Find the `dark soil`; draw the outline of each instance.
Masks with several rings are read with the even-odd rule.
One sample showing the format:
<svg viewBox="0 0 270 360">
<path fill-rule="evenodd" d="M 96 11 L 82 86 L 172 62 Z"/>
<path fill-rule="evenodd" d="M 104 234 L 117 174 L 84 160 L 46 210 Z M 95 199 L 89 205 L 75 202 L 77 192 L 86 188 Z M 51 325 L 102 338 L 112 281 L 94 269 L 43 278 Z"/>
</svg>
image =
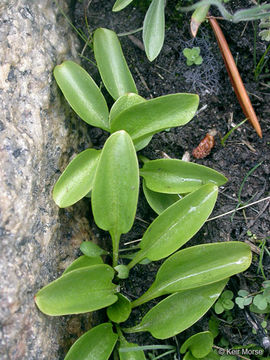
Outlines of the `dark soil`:
<svg viewBox="0 0 270 360">
<path fill-rule="evenodd" d="M 138 88 L 139 94 L 147 99 L 176 92 L 197 92 L 200 96 L 200 108 L 204 108 L 188 125 L 155 135 L 150 144 L 139 153 L 152 159 L 163 157 L 162 151 L 171 157 L 180 159 L 187 150 L 191 155 L 193 150 L 210 130 L 216 129 L 215 145 L 210 155 L 200 161 L 191 157 L 191 161 L 211 167 L 223 173 L 230 181 L 220 189 L 220 194 L 212 217 L 239 207 L 238 195 L 245 177 L 252 168 L 259 164 L 258 168 L 246 179 L 241 194 L 241 204 L 243 205 L 269 196 L 270 185 L 269 181 L 270 167 L 269 159 L 270 141 L 270 106 L 270 75 L 266 66 L 258 81 L 254 81 L 254 28 L 256 24 L 252 22 L 235 24 L 224 21 L 220 22 L 239 69 L 262 128 L 264 138 L 260 139 L 251 126 L 247 122 L 231 135 L 223 147 L 220 140 L 233 126 L 244 119 L 244 115 L 233 91 L 213 34 L 209 24 L 203 24 L 196 40 L 192 40 L 188 30 L 190 14 L 180 14 L 174 9 L 178 1 L 168 1 L 165 44 L 158 58 L 151 63 L 147 59 L 145 53 L 127 36 L 121 38 L 122 47 Z M 270 232 L 269 199 L 235 213 L 206 223 L 188 245 L 232 240 L 252 242 L 253 260 L 251 267 L 244 273 L 232 278 L 227 287 L 236 294 L 241 288 L 253 293 L 259 290 L 264 279 L 258 268 L 260 246 L 265 238 L 269 246 Z M 215 316 L 221 319 L 220 334 L 215 342 L 217 345 L 222 335 L 229 343 L 228 348 L 237 345 L 257 344 L 266 348 L 267 336 L 260 325 L 263 316 L 252 313 L 248 310 L 241 310 L 236 305 L 231 312 L 233 320 L 230 324 L 224 315 Z M 111 10 L 114 0 L 93 0 L 86 13 L 91 32 L 98 27 L 107 27 L 119 34 L 142 26 L 144 15 L 142 8 L 130 5 L 124 11 L 114 14 Z M 122 292 L 132 299 L 148 288 L 152 281 L 159 265 L 154 263 L 147 266 L 139 265 L 132 270 L 129 279 L 122 285 Z M 156 216 L 143 198 L 140 198 L 136 221 L 131 232 L 122 238 L 123 243 L 141 238 L 147 226 Z M 184 47 L 199 46 L 204 60 L 201 66 L 188 67 L 182 54 Z M 202 320 L 176 338 L 180 345 L 191 334 L 208 329 L 208 319 L 213 313 L 212 309 Z M 74 17 L 76 27 L 81 28 L 87 33 L 85 25 L 84 12 L 88 2 L 77 2 Z M 99 129 L 89 128 L 94 148 L 101 148 L 108 134 Z M 132 337 L 132 341 L 142 345 L 160 343 L 146 332 Z M 134 312 L 128 324 L 136 324 L 149 308 L 149 303 Z M 83 65 L 97 82 L 101 83 L 96 67 L 84 60 Z M 267 43 L 256 39 L 256 58 L 258 62 L 266 48 Z M 230 9 L 234 10 L 252 5 L 250 1 L 230 1 Z M 97 229 L 93 223 L 94 234 L 104 242 L 109 243 L 108 234 Z M 269 279 L 270 265 L 270 257 L 265 253 L 263 260 L 263 267 L 265 274 Z M 84 50 L 84 56 L 94 60 L 92 51 L 89 47 Z M 258 327 L 257 335 L 253 335 L 252 329 L 256 323 Z M 141 32 L 132 35 L 141 41 Z M 113 100 L 103 91 L 110 105 Z M 248 230 L 256 236 L 248 236 Z M 175 343 L 176 339 L 170 339 L 169 343 Z"/>
</svg>

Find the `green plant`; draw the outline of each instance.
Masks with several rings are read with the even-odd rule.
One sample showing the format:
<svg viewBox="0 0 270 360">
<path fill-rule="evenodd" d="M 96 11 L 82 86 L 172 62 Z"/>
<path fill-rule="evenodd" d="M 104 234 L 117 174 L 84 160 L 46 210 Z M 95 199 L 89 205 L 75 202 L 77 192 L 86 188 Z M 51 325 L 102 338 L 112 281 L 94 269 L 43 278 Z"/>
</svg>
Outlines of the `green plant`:
<svg viewBox="0 0 270 360">
<path fill-rule="evenodd" d="M 244 206 L 250 202 L 254 197 L 254 195 L 246 202 L 244 204 L 241 198 L 242 196 L 242 192 L 245 185 L 248 179 L 258 167 L 262 165 L 263 162 L 261 160 L 261 162 L 257 164 L 250 170 L 248 172 L 245 176 L 242 182 L 241 183 L 238 193 L 237 197 L 238 201 L 237 205 L 236 206 L 235 211 L 236 211 L 243 206 Z M 233 218 L 235 213 L 233 213 L 231 217 L 231 221 Z"/>
<path fill-rule="evenodd" d="M 244 309 L 244 307 L 250 305 L 250 310 L 256 312 L 266 313 L 269 312 L 270 302 L 270 280 L 265 280 L 262 284 L 263 289 L 257 293 L 251 295 L 248 291 L 244 290 L 239 290 L 238 293 L 239 296 L 235 298 L 235 303 L 240 307 L 238 308 Z"/>
<path fill-rule="evenodd" d="M 223 313 L 224 311 L 233 309 L 234 305 L 233 300 L 232 302 L 233 296 L 233 295 L 232 291 L 228 290 L 225 290 L 221 295 L 218 300 L 215 304 L 214 308 L 216 313 L 219 314 Z"/>
<path fill-rule="evenodd" d="M 202 0 L 191 6 L 184 8 L 177 6 L 177 9 L 181 11 L 188 11 L 195 10 L 192 16 L 191 23 L 191 33 L 196 34 L 199 26 L 206 18 L 210 5 L 217 6 L 225 20 L 235 22 L 262 19 L 269 16 L 270 5 L 267 4 L 255 6 L 249 9 L 243 9 L 238 11 L 234 14 L 232 14 L 228 11 L 226 9 L 219 0 Z M 152 0 L 148 9 L 147 9 L 143 24 L 143 40 L 146 53 L 149 60 L 152 61 L 158 56 L 163 46 L 165 34 L 165 7 L 166 3 L 165 0 Z M 116 0 L 112 10 L 116 12 L 120 11 L 130 4 L 134 0 Z"/>
<path fill-rule="evenodd" d="M 264 239 L 259 240 L 259 246 L 258 246 L 260 250 L 259 260 L 257 272 L 258 275 L 260 271 L 262 275 L 264 279 L 264 280 L 268 280 L 267 279 L 264 272 L 263 263 L 264 256 L 265 252 L 269 257 L 270 255 L 270 253 L 266 246 L 268 238 L 264 238 Z M 251 233 L 251 236 L 253 240 L 258 241 L 256 235 Z"/>
<path fill-rule="evenodd" d="M 254 75 L 255 75 L 255 79 L 257 82 L 260 75 L 267 63 L 269 59 L 269 56 L 267 59 L 266 57 L 270 50 L 270 44 L 269 44 L 266 49 L 264 53 L 258 63 L 255 68 Z M 270 33 L 270 30 L 269 31 Z"/>
<path fill-rule="evenodd" d="M 260 21 L 259 28 L 262 30 L 259 33 L 260 38 L 265 41 L 269 42 L 270 40 L 270 16 L 266 17 L 265 17 Z"/>
<path fill-rule="evenodd" d="M 221 1 L 217 0 L 202 0 L 192 5 L 184 8 L 180 8 L 180 10 L 185 11 L 190 11 L 207 6 L 213 5 L 217 7 L 223 18 L 229 21 L 236 23 L 243 21 L 248 21 L 253 20 L 262 19 L 269 16 L 270 8 L 270 4 L 257 5 L 252 7 L 248 9 L 243 9 L 239 10 L 232 14 L 223 6 Z"/>
<path fill-rule="evenodd" d="M 212 352 L 213 342 L 213 336 L 211 332 L 210 331 L 206 331 L 204 332 L 198 333 L 190 337 L 184 342 L 180 348 L 180 353 L 185 354 L 183 360 L 202 359 L 209 359 L 209 353 Z"/>
<path fill-rule="evenodd" d="M 112 352 L 121 360 L 145 359 L 143 350 L 133 351 L 135 344 L 127 343 L 122 332 L 131 333 L 149 331 L 157 339 L 165 339 L 180 333 L 201 318 L 214 303 L 231 276 L 246 269 L 251 263 L 251 251 L 247 244 L 236 242 L 215 243 L 195 246 L 179 250 L 202 226 L 210 214 L 217 200 L 218 186 L 227 181 L 223 175 L 209 168 L 173 159 L 146 161 L 140 170 L 136 151 L 147 145 L 156 132 L 188 122 L 194 115 L 198 105 L 198 96 L 190 94 L 174 94 L 147 101 L 138 95 L 134 81 L 125 61 L 118 39 L 112 31 L 105 29 L 97 29 L 94 35 L 94 50 L 99 70 L 106 89 L 116 101 L 109 112 L 105 99 L 91 77 L 78 65 L 70 61 L 65 62 L 55 68 L 54 74 L 58 84 L 70 105 L 83 120 L 111 133 L 101 150 L 87 149 L 72 160 L 55 185 L 53 195 L 55 202 L 61 207 L 70 206 L 85 196 L 91 197 L 92 212 L 97 226 L 110 233 L 112 244 L 112 266 L 103 263 L 101 256 L 107 252 L 89 241 L 83 243 L 80 248 L 84 255 L 72 263 L 59 278 L 42 288 L 35 296 L 35 302 L 41 311 L 52 316 L 82 313 L 107 308 L 108 321 L 88 331 L 76 341 L 67 354 L 65 360 L 107 360 Z M 183 198 L 176 197 L 148 227 L 130 262 L 126 265 L 119 263 L 119 245 L 121 235 L 129 232 L 134 222 L 139 192 L 139 174 L 144 178 L 145 186 L 152 192 L 165 196 L 184 194 Z M 144 260 L 155 261 L 166 258 L 151 287 L 140 297 L 132 302 L 120 292 L 122 279 L 127 278 L 133 267 Z M 145 315 L 139 324 L 129 328 L 119 325 L 128 318 L 133 308 L 163 295 L 167 296 L 149 311 Z"/>
<path fill-rule="evenodd" d="M 171 354 L 175 354 L 177 350 L 175 346 L 169 345 L 149 345 L 139 346 L 135 344 L 128 344 L 127 346 L 123 346 L 119 349 L 119 353 L 128 353 L 133 352 L 133 358 L 129 357 L 129 353 L 125 359 L 129 359 L 130 360 L 134 359 L 136 360 L 145 359 L 145 357 L 135 357 L 138 356 L 136 352 L 140 352 L 147 351 L 148 359 L 151 360 L 157 360 L 167 356 L 167 355 Z M 158 350 L 165 350 L 164 352 L 158 355 Z"/>
<path fill-rule="evenodd" d="M 186 62 L 188 66 L 190 66 L 194 64 L 197 65 L 201 65 L 203 61 L 202 57 L 200 55 L 200 48 L 198 47 L 194 47 L 190 49 L 189 48 L 185 48 L 183 51 L 183 55 L 185 56 L 187 60 Z"/>
<path fill-rule="evenodd" d="M 221 145 L 224 146 L 225 146 L 225 143 L 230 135 L 242 125 L 248 120 L 246 119 L 245 119 L 236 125 L 225 134 L 221 139 Z"/>
<path fill-rule="evenodd" d="M 251 304 L 252 302 L 252 297 L 249 297 L 249 295 L 248 291 L 244 290 L 239 290 L 238 293 L 239 296 L 235 298 L 235 303 L 240 307 L 238 308 L 244 309 L 244 307 Z"/>
</svg>

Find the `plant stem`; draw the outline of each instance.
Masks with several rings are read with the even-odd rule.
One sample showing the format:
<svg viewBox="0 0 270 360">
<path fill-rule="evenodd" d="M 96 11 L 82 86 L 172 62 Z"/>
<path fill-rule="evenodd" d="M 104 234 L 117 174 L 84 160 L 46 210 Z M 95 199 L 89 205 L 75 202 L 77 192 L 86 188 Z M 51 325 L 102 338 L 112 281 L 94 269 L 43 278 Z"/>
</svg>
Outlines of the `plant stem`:
<svg viewBox="0 0 270 360">
<path fill-rule="evenodd" d="M 127 340 L 125 339 L 119 325 L 117 324 L 115 324 L 115 325 L 117 332 L 118 335 L 120 340 L 125 341 Z"/>
<path fill-rule="evenodd" d="M 224 146 L 225 146 L 225 142 L 227 139 L 231 134 L 233 132 L 248 120 L 246 119 L 245 119 L 242 121 L 231 129 L 231 130 L 227 132 L 223 138 L 221 140 L 221 145 Z"/>
<path fill-rule="evenodd" d="M 143 27 L 140 27 L 140 28 L 127 32 L 117 34 L 118 37 L 126 36 L 134 34 L 143 30 Z"/>
<path fill-rule="evenodd" d="M 259 271 L 261 271 L 262 275 L 264 279 L 264 280 L 268 280 L 267 279 L 265 275 L 263 267 L 263 263 L 264 251 L 266 243 L 266 239 L 263 239 L 261 245 L 259 247 L 261 246 L 261 249 L 259 258 L 259 262 L 257 272 L 258 275 Z"/>
<path fill-rule="evenodd" d="M 208 219 L 209 220 L 205 220 L 208 221 L 206 222 L 214 220 L 219 218 L 230 214 L 236 211 L 238 211 L 251 206 L 261 202 L 263 201 L 270 200 L 270 196 L 267 197 L 262 199 L 261 199 L 249 204 L 238 208 L 239 209 L 234 209 L 225 213 L 219 215 Z"/>
<path fill-rule="evenodd" d="M 173 353 L 175 353 L 175 350 L 170 350 L 166 352 L 163 353 L 163 354 L 156 356 L 158 357 L 153 358 L 153 360 L 156 360 L 161 359 L 161 358 Z"/>
<path fill-rule="evenodd" d="M 87 40 L 88 40 L 86 35 L 82 32 L 77 29 L 72 23 L 68 17 L 64 12 L 61 7 L 58 7 L 63 16 L 64 16 L 66 20 L 73 29 L 81 39 L 85 42 L 87 42 Z"/>
<path fill-rule="evenodd" d="M 144 257 L 144 253 L 140 250 L 140 252 L 139 250 L 131 262 L 127 265 L 127 266 L 129 270 L 142 260 L 143 260 L 145 256 Z"/>
<path fill-rule="evenodd" d="M 112 239 L 113 251 L 113 267 L 116 267 L 118 264 L 119 248 L 120 235 L 113 232 L 111 233 L 110 234 Z"/>
<path fill-rule="evenodd" d="M 164 350 L 162 349 L 169 350 L 176 350 L 175 346 L 171 345 L 146 345 L 142 346 L 138 346 L 123 348 L 119 351 L 122 352 L 139 351 L 144 350 L 142 351 L 155 350 Z M 124 330 L 129 330 L 127 329 L 123 329 L 123 331 L 128 332 Z M 130 329 L 132 329 L 131 327 Z"/>
<path fill-rule="evenodd" d="M 258 81 L 258 78 L 262 71 L 268 60 L 267 58 L 264 62 L 265 57 L 268 53 L 270 49 L 270 44 L 269 44 L 266 50 L 259 61 L 255 69 L 255 75 L 254 73 L 255 79 L 255 81 Z"/>
<path fill-rule="evenodd" d="M 132 308 L 134 308 L 141 305 L 146 302 L 150 301 L 151 300 L 155 297 L 157 296 L 152 296 L 151 292 L 150 295 L 146 293 L 148 293 L 148 290 L 147 292 L 143 294 L 140 298 L 137 299 L 132 302 L 131 303 Z"/>
</svg>

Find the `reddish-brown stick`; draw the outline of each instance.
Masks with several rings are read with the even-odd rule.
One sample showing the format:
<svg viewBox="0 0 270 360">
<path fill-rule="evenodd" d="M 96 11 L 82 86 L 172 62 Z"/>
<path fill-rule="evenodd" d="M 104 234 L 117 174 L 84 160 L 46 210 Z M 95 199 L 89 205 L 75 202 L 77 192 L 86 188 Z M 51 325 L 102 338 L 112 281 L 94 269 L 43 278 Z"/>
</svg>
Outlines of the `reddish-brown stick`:
<svg viewBox="0 0 270 360">
<path fill-rule="evenodd" d="M 245 88 L 230 50 L 228 44 L 220 27 L 217 21 L 214 17 L 209 16 L 208 18 L 211 26 L 214 33 L 220 49 L 227 70 L 233 87 L 239 102 L 246 117 L 254 128 L 258 135 L 262 138 L 262 131 L 258 120 L 250 100 Z"/>
</svg>

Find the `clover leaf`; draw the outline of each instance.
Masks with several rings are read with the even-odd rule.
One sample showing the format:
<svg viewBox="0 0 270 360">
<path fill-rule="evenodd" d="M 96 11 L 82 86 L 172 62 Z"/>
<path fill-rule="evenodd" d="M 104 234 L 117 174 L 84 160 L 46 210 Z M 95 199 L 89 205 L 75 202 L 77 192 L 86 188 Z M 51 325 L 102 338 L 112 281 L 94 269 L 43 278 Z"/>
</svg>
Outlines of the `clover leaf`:
<svg viewBox="0 0 270 360">
<path fill-rule="evenodd" d="M 253 300 L 253 304 L 261 310 L 265 310 L 267 307 L 267 300 L 264 296 L 263 294 L 259 294 L 255 296 Z"/>
<path fill-rule="evenodd" d="M 237 291 L 239 296 L 235 298 L 235 302 L 239 307 L 240 309 L 244 309 L 244 307 L 251 304 L 252 302 L 252 297 L 250 297 L 248 291 L 244 290 Z"/>
<path fill-rule="evenodd" d="M 194 64 L 197 65 L 201 65 L 203 61 L 203 59 L 200 55 L 200 49 L 199 47 L 195 47 L 190 49 L 189 48 L 185 48 L 183 51 L 183 55 L 185 56 L 187 60 L 186 62 L 188 66 L 190 66 Z"/>
<path fill-rule="evenodd" d="M 219 299 L 216 303 L 214 308 L 216 313 L 219 314 L 223 313 L 226 310 L 231 310 L 234 306 L 234 304 L 232 300 L 233 296 L 233 295 L 232 291 L 228 290 L 225 290 L 221 295 Z"/>
</svg>

